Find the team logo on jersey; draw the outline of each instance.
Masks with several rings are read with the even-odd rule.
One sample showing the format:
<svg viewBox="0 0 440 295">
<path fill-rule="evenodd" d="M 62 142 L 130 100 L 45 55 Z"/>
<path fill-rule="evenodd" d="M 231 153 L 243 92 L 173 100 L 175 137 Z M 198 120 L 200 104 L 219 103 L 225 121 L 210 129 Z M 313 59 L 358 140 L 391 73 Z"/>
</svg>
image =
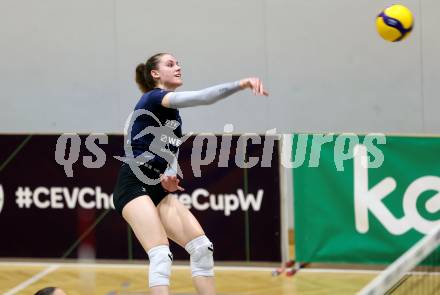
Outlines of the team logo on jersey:
<svg viewBox="0 0 440 295">
<path fill-rule="evenodd" d="M 3 188 L 1 184 L 0 186 L 0 214 L 1 212 L 3 207 L 4 201 L 4 197 Z"/>
</svg>

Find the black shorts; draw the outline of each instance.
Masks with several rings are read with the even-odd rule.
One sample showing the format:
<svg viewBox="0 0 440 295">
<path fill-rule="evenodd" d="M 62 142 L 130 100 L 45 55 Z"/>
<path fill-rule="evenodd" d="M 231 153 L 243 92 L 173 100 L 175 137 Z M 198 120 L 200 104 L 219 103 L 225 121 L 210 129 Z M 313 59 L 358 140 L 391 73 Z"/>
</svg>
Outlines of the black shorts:
<svg viewBox="0 0 440 295">
<path fill-rule="evenodd" d="M 125 205 L 132 200 L 140 196 L 148 195 L 156 206 L 159 204 L 161 200 L 167 196 L 168 194 L 159 183 L 155 185 L 149 185 L 142 182 L 132 171 L 128 164 L 124 163 L 120 168 L 115 188 L 113 194 L 113 202 L 116 210 L 122 214 L 122 210 Z M 150 168 L 143 166 L 139 166 L 144 175 L 151 179 L 155 179 L 159 178 L 160 173 L 157 172 Z"/>
</svg>

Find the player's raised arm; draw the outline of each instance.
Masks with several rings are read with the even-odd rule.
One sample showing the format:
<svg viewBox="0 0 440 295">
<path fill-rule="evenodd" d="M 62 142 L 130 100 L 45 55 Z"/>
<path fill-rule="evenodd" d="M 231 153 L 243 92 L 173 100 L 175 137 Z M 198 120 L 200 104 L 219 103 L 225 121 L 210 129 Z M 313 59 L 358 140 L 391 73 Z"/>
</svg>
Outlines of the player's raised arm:
<svg viewBox="0 0 440 295">
<path fill-rule="evenodd" d="M 255 95 L 268 95 L 264 88 L 263 84 L 259 78 L 247 78 L 241 80 L 217 85 L 197 91 L 171 92 L 165 95 L 162 101 L 162 106 L 170 108 L 181 108 L 212 104 L 233 94 L 243 89 L 250 88 Z"/>
</svg>

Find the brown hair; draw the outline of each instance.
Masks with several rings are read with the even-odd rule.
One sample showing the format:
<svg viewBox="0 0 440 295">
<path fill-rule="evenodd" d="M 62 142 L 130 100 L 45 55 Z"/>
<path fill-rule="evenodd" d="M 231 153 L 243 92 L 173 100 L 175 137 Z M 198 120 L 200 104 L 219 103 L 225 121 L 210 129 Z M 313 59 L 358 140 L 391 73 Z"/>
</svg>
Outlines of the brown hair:
<svg viewBox="0 0 440 295">
<path fill-rule="evenodd" d="M 144 63 L 140 63 L 136 68 L 136 76 L 135 80 L 138 85 L 139 89 L 144 93 L 145 93 L 151 90 L 156 86 L 156 82 L 152 76 L 151 75 L 151 70 L 157 70 L 158 68 L 158 64 L 160 60 L 161 57 L 167 53 L 159 53 L 152 56 L 147 60 L 145 64 Z"/>
<path fill-rule="evenodd" d="M 45 288 L 40 290 L 35 293 L 34 295 L 52 295 L 54 292 L 56 288 L 54 287 L 47 287 Z"/>
</svg>

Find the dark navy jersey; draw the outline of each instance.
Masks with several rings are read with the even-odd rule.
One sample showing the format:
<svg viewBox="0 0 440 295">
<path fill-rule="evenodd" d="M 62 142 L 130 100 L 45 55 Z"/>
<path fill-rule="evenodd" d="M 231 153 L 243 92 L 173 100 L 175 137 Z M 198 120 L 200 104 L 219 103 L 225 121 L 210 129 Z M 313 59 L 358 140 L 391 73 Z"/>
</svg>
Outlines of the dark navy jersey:
<svg viewBox="0 0 440 295">
<path fill-rule="evenodd" d="M 169 92 L 158 88 L 155 88 L 142 96 L 136 105 L 132 120 L 133 120 L 131 134 L 129 134 L 130 141 L 133 152 L 133 156 L 136 157 L 143 154 L 142 159 L 157 168 L 164 171 L 168 164 L 171 164 L 176 154 L 181 143 L 182 131 L 181 127 L 182 123 L 181 118 L 177 109 L 163 107 L 161 104 L 163 97 Z M 126 155 L 128 158 L 130 155 Z"/>
</svg>

